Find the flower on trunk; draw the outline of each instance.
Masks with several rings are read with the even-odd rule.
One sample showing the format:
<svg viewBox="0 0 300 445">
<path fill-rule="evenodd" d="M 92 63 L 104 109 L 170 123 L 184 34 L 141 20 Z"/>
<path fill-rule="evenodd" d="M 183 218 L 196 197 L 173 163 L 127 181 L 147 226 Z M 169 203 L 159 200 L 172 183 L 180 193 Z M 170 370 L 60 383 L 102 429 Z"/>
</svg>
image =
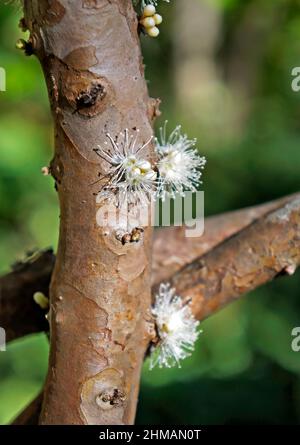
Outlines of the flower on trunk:
<svg viewBox="0 0 300 445">
<path fill-rule="evenodd" d="M 156 12 L 156 9 L 157 1 L 148 1 L 147 3 L 145 2 L 142 3 L 142 15 L 139 22 L 142 27 L 143 27 L 145 32 L 151 37 L 156 37 L 158 36 L 160 31 L 159 30 L 158 26 L 162 23 L 163 19 L 161 15 Z"/>
<path fill-rule="evenodd" d="M 180 361 L 191 355 L 191 353 L 194 349 L 194 345 L 200 333 L 198 329 L 199 323 L 194 317 L 191 310 L 189 302 L 184 301 L 180 296 L 176 295 L 176 291 L 168 284 L 161 284 L 152 309 L 152 314 L 155 320 L 158 339 L 157 344 L 151 347 L 150 366 L 152 370 L 157 364 L 160 368 L 165 367 L 169 368 L 176 365 L 180 366 Z"/>
<path fill-rule="evenodd" d="M 109 133 L 106 135 L 109 141 L 104 143 L 104 147 L 100 146 L 95 150 L 97 155 L 109 164 L 109 170 L 105 177 L 107 180 L 100 193 L 100 197 L 104 199 L 109 199 L 118 207 L 133 205 L 139 204 L 143 206 L 149 204 L 155 192 L 157 174 L 152 167 L 151 163 L 143 156 L 143 152 L 152 141 L 152 136 L 147 142 L 143 144 L 138 143 L 139 135 L 139 130 L 136 130 L 136 135 L 130 135 L 127 128 L 117 136 L 114 140 Z"/>
<path fill-rule="evenodd" d="M 184 191 L 196 191 L 201 181 L 202 171 L 205 167 L 206 161 L 205 157 L 200 157 L 195 147 L 196 139 L 192 140 L 188 139 L 187 135 L 181 133 L 181 126 L 177 126 L 167 138 L 166 130 L 167 122 L 166 120 L 164 127 L 160 129 L 160 139 L 156 138 L 156 150 L 158 157 L 157 166 L 159 173 L 157 196 L 164 200 L 167 197 L 175 198 L 177 194 L 184 196 Z"/>
</svg>

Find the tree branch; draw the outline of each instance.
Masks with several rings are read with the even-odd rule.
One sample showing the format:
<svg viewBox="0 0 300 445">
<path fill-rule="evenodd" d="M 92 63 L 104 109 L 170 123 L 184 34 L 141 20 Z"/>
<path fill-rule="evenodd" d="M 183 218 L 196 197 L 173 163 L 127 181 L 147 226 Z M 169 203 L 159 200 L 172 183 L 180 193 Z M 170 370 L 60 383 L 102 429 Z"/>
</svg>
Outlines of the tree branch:
<svg viewBox="0 0 300 445">
<path fill-rule="evenodd" d="M 202 252 L 223 237 L 229 237 L 217 246 L 176 273 L 171 280 L 177 291 L 187 297 L 192 297 L 192 306 L 195 316 L 199 319 L 203 319 L 250 290 L 271 280 L 281 273 L 292 274 L 300 261 L 300 195 L 296 194 L 257 207 L 245 209 L 209 218 L 206 225 L 205 244 L 196 244 L 193 253 Z M 165 259 L 174 251 L 168 248 L 173 245 L 167 241 L 163 256 L 161 252 L 162 239 L 171 241 L 171 234 L 176 232 L 178 238 L 175 249 L 191 240 L 183 237 L 183 227 L 157 230 L 154 246 L 160 251 L 154 257 L 160 257 L 164 262 L 161 267 L 168 271 Z M 14 423 L 21 424 L 28 424 L 38 417 L 37 412 L 40 408 L 39 398 L 27 407 Z M 243 226 L 248 226 L 231 237 L 229 235 Z"/>
<path fill-rule="evenodd" d="M 214 216 L 209 217 L 205 219 L 205 232 L 200 238 L 189 238 L 185 236 L 186 229 L 184 226 L 178 227 L 170 227 L 157 230 L 154 232 L 153 253 L 152 282 L 154 286 L 163 281 L 167 281 L 171 276 L 186 265 L 203 255 L 225 240 L 249 225 L 267 213 L 283 205 L 293 199 L 300 197 L 300 193 L 296 193 L 273 201 L 256 206 L 246 208 Z"/>
<path fill-rule="evenodd" d="M 14 267 L 12 272 L 0 278 L 0 326 L 4 328 L 6 332 L 6 340 L 10 341 L 28 334 L 41 331 L 48 330 L 49 326 L 45 316 L 46 311 L 44 311 L 33 301 L 33 294 L 38 291 L 43 293 L 48 296 L 51 276 L 55 261 L 55 257 L 51 249 L 34 254 L 24 262 L 17 263 Z"/>
<path fill-rule="evenodd" d="M 169 227 L 154 231 L 153 254 L 153 265 L 152 282 L 155 287 L 161 282 L 165 281 L 183 267 L 209 251 L 218 244 L 269 212 L 300 196 L 300 194 L 295 194 L 264 204 L 210 217 L 205 220 L 205 232 L 202 237 L 198 239 L 185 237 L 185 227 Z M 48 296 L 49 290 L 48 288 L 53 270 L 55 257 L 51 251 L 45 251 L 39 256 L 35 256 L 25 263 L 19 263 L 14 271 L 0 278 L 0 325 L 6 329 L 8 341 L 18 338 L 31 333 L 48 330 L 49 326 L 45 319 L 45 312 L 40 309 L 33 300 L 33 292 L 40 291 Z"/>
<path fill-rule="evenodd" d="M 259 286 L 268 282 L 281 274 L 293 274 L 300 263 L 300 198 L 297 194 L 292 200 L 277 209 L 272 211 L 233 236 L 223 242 L 207 253 L 186 266 L 174 274 L 170 281 L 178 293 L 184 297 L 192 299 L 192 308 L 196 317 L 201 320 L 214 313 L 225 305 Z"/>
</svg>

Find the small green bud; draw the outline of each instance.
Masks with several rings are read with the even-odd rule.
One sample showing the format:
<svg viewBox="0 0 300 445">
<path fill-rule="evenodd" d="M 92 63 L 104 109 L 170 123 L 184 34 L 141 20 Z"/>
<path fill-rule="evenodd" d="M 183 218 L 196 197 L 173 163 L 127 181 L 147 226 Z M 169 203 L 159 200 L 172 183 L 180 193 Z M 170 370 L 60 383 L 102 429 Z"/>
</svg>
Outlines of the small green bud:
<svg viewBox="0 0 300 445">
<path fill-rule="evenodd" d="M 43 309 L 48 309 L 49 307 L 49 299 L 41 292 L 35 292 L 33 296 L 34 301 Z"/>
</svg>

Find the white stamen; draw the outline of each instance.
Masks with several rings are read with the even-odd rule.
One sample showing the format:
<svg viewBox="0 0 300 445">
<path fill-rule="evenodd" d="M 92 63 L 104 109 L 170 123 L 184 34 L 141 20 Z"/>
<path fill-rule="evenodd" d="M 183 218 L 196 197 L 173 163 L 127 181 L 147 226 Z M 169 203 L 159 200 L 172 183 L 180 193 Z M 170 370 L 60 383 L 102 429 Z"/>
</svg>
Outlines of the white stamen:
<svg viewBox="0 0 300 445">
<path fill-rule="evenodd" d="M 184 302 L 180 296 L 175 295 L 176 290 L 171 288 L 170 284 L 161 284 L 152 310 L 152 314 L 155 320 L 159 340 L 157 344 L 152 346 L 151 350 L 150 365 L 150 369 L 156 366 L 169 368 L 176 365 L 180 366 L 180 361 L 191 355 L 191 353 L 194 349 L 194 345 L 200 333 L 198 329 L 199 323 L 194 317 L 189 304 Z"/>
<path fill-rule="evenodd" d="M 181 126 L 177 126 L 173 132 L 167 137 L 166 132 L 167 120 L 164 127 L 160 129 L 160 140 L 156 138 L 156 149 L 159 159 L 157 165 L 159 172 L 159 181 L 158 185 L 157 196 L 164 200 L 167 197 L 175 198 L 177 194 L 184 196 L 185 191 L 190 191 L 195 192 L 201 182 L 202 171 L 206 163 L 206 159 L 200 156 L 195 148 L 196 140 L 191 140 L 185 135 L 181 134 Z"/>
<path fill-rule="evenodd" d="M 106 141 L 102 147 L 100 146 L 95 150 L 99 157 L 109 164 L 108 181 L 100 192 L 101 198 L 110 199 L 117 207 L 141 204 L 143 206 L 149 204 L 152 197 L 154 198 L 156 186 L 156 179 L 157 175 L 149 161 L 143 157 L 142 151 L 149 146 L 152 140 L 152 136 L 145 144 L 138 144 L 139 130 L 136 130 L 136 135 L 130 135 L 127 127 L 115 140 L 108 132 L 106 135 L 110 143 L 109 147 Z"/>
</svg>

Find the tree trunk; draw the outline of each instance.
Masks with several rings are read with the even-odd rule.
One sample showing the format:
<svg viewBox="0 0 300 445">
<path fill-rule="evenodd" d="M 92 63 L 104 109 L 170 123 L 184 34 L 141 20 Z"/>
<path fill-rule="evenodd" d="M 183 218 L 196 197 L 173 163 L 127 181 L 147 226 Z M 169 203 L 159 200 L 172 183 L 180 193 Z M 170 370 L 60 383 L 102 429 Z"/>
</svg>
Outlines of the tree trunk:
<svg viewBox="0 0 300 445">
<path fill-rule="evenodd" d="M 107 131 L 114 137 L 126 128 L 133 132 L 139 127 L 141 143 L 145 143 L 152 134 L 151 120 L 155 117 L 156 109 L 155 101 L 149 99 L 145 82 L 137 26 L 137 18 L 130 0 L 24 0 L 25 24 L 30 31 L 33 50 L 41 62 L 47 83 L 55 127 L 55 154 L 51 164 L 51 172 L 55 180 L 60 202 L 60 236 L 56 262 L 50 290 L 51 324 L 51 344 L 50 361 L 40 424 L 130 424 L 134 421 L 142 362 L 151 334 L 152 325 L 149 317 L 150 300 L 151 229 L 147 227 L 140 242 L 123 245 L 116 237 L 117 225 L 101 228 L 96 221 L 96 214 L 99 209 L 95 195 L 100 190 L 101 182 L 91 185 L 97 181 L 99 172 L 107 168 L 92 150 L 105 142 Z"/>
</svg>

